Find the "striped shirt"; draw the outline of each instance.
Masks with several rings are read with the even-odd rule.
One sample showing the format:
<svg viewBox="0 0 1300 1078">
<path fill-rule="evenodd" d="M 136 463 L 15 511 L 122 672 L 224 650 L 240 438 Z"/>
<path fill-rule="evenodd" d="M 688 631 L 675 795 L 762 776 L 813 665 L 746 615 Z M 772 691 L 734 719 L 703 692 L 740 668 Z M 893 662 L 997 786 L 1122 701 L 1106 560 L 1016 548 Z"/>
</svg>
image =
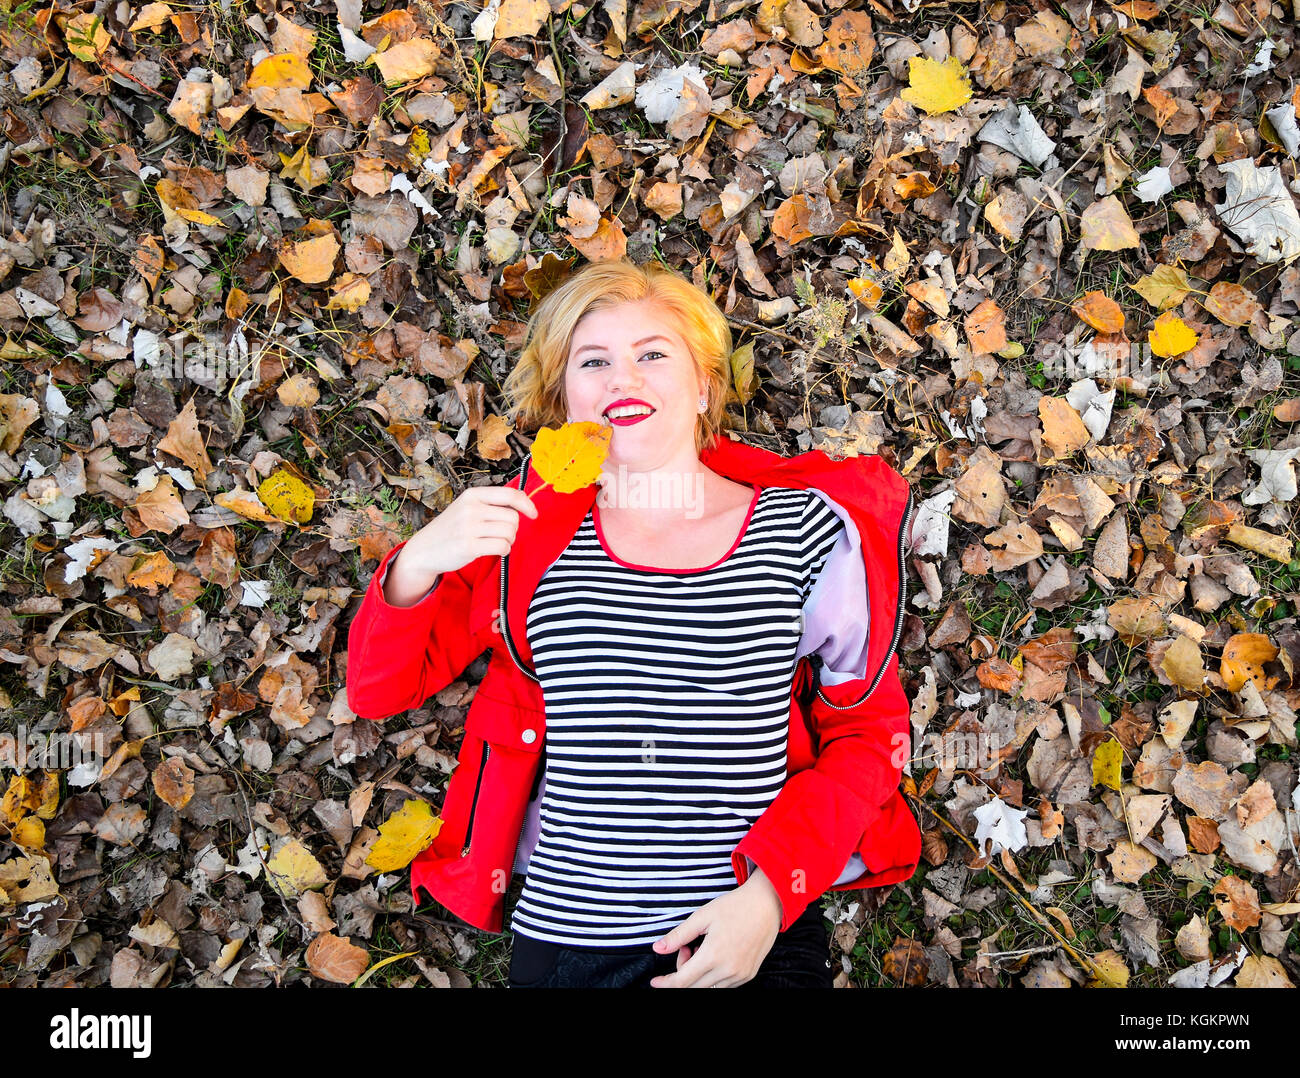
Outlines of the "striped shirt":
<svg viewBox="0 0 1300 1078">
<path fill-rule="evenodd" d="M 845 525 L 815 491 L 757 486 L 745 524 L 730 551 L 710 567 L 681 570 L 629 565 L 610 554 L 595 523 L 600 511 L 589 512 L 566 549 L 543 575 L 527 613 L 527 633 L 546 705 L 545 786 L 539 810 L 540 830 L 511 926 L 519 934 L 567 946 L 630 947 L 655 941 L 701 906 L 737 886 L 730 854 L 785 784 L 790 698 L 805 601 Z"/>
</svg>

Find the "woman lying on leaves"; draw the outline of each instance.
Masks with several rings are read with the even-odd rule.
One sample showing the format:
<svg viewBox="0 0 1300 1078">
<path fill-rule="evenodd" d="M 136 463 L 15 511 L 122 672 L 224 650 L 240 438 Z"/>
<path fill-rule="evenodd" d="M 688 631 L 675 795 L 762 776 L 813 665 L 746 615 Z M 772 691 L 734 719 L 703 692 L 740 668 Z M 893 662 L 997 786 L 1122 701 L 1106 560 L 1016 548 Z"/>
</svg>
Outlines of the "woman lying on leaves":
<svg viewBox="0 0 1300 1078">
<path fill-rule="evenodd" d="M 921 835 L 897 785 L 911 742 L 896 657 L 903 599 L 901 567 L 912 503 L 906 483 L 877 456 L 834 461 L 818 450 L 787 458 L 722 435 L 732 347 L 727 321 L 706 292 L 664 267 L 604 261 L 573 273 L 544 297 L 531 317 L 521 358 L 504 387 L 525 422 L 542 429 L 523 468 L 505 485 L 472 487 L 381 561 L 349 631 L 348 700 L 358 716 L 379 719 L 422 704 L 489 648 L 493 657 L 472 703 L 434 842 L 411 864 L 411 884 L 478 928 L 501 932 L 511 873 L 525 874 L 512 917 L 511 986 L 618 987 L 831 986 L 833 978 L 821 894 L 904 881 L 917 867 Z M 570 444 L 607 452 L 596 479 L 583 478 Z"/>
</svg>

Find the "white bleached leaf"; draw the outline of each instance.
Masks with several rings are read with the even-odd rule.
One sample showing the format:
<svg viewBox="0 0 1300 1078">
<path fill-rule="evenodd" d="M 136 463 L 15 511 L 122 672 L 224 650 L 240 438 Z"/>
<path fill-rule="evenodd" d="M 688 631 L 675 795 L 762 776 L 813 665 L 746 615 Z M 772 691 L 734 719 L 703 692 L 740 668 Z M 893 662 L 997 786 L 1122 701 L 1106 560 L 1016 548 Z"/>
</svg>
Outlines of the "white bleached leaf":
<svg viewBox="0 0 1300 1078">
<path fill-rule="evenodd" d="M 180 467 L 169 466 L 164 469 L 176 481 L 177 485 L 186 490 L 193 490 L 197 488 L 191 470 Z"/>
<path fill-rule="evenodd" d="M 1214 207 L 1226 226 L 1240 239 L 1248 243 L 1248 252 L 1261 262 L 1269 263 L 1290 260 L 1300 254 L 1300 218 L 1292 198 L 1283 183 L 1278 166 L 1258 168 L 1249 157 L 1217 165 L 1226 178 L 1225 200 Z"/>
<path fill-rule="evenodd" d="M 992 855 L 1004 849 L 1014 853 L 1026 846 L 1028 842 L 1026 829 L 1023 822 L 1029 812 L 1014 808 L 995 796 L 992 800 L 973 811 L 978 823 L 975 839 L 981 853 L 985 853 L 985 840 L 992 840 L 992 846 L 987 852 Z"/>
<path fill-rule="evenodd" d="M 707 87 L 703 73 L 694 64 L 686 63 L 664 72 L 637 88 L 635 99 L 636 105 L 643 110 L 647 121 L 658 124 L 666 123 L 673 119 L 678 113 L 686 80 L 697 85 L 698 89 L 707 95 Z"/>
<path fill-rule="evenodd" d="M 1300 155 L 1300 125 L 1298 125 L 1294 107 L 1289 100 L 1267 110 L 1266 115 L 1290 156 L 1295 157 Z"/>
<path fill-rule="evenodd" d="M 347 60 L 353 63 L 362 63 L 377 50 L 370 45 L 352 30 L 340 23 L 338 27 L 344 54 Z"/>
<path fill-rule="evenodd" d="M 440 218 L 441 216 L 438 212 L 413 185 L 409 179 L 403 173 L 396 173 L 390 183 L 390 191 L 401 191 L 411 203 L 419 209 L 424 212 Z"/>
<path fill-rule="evenodd" d="M 479 42 L 486 42 L 492 40 L 495 26 L 499 18 L 501 0 L 492 0 L 492 2 L 479 13 L 471 23 L 471 27 L 475 40 Z"/>
<path fill-rule="evenodd" d="M 136 473 L 134 478 L 136 490 L 140 493 L 146 493 L 154 489 L 161 480 L 156 466 L 151 465 Z"/>
<path fill-rule="evenodd" d="M 143 366 L 157 367 L 161 360 L 161 341 L 159 335 L 144 329 L 138 329 L 135 334 L 132 342 L 134 363 L 138 370 Z"/>
<path fill-rule="evenodd" d="M 636 93 L 635 64 L 631 61 L 625 61 L 617 67 L 603 80 L 589 91 L 581 100 L 582 105 L 590 110 L 596 110 L 618 106 L 632 101 Z"/>
<path fill-rule="evenodd" d="M 1156 166 L 1144 173 L 1134 184 L 1134 193 L 1145 202 L 1155 202 L 1164 195 L 1173 190 L 1170 169 L 1165 166 Z"/>
<path fill-rule="evenodd" d="M 48 414 L 60 418 L 70 416 L 72 411 L 66 400 L 65 396 L 52 380 L 46 387 L 45 398 L 45 409 Z"/>
<path fill-rule="evenodd" d="M 13 289 L 13 294 L 25 316 L 32 318 L 45 318 L 59 313 L 58 307 L 38 294 L 20 286 Z"/>
<path fill-rule="evenodd" d="M 1272 66 L 1271 55 L 1277 44 L 1270 38 L 1266 38 L 1261 44 L 1254 58 L 1244 71 L 1242 76 L 1248 78 L 1265 73 L 1270 70 Z"/>
<path fill-rule="evenodd" d="M 950 489 L 932 496 L 921 503 L 914 517 L 911 529 L 911 550 L 914 555 L 920 557 L 929 555 L 946 556 L 949 542 L 950 517 L 948 512 L 956 498 L 956 490 Z"/>
<path fill-rule="evenodd" d="M 270 582 L 254 580 L 241 580 L 242 596 L 239 605 L 257 608 L 264 607 L 270 597 L 271 587 Z"/>
<path fill-rule="evenodd" d="M 120 541 L 109 539 L 104 537 L 92 536 L 74 542 L 65 547 L 64 552 L 70 559 L 65 569 L 65 583 L 72 583 L 83 578 L 89 570 L 90 565 L 98 551 L 112 552 L 120 545 Z"/>
<path fill-rule="evenodd" d="M 1242 495 L 1241 502 L 1248 505 L 1264 504 L 1271 501 L 1290 502 L 1297 496 L 1297 482 L 1292 462 L 1300 455 L 1300 446 L 1288 449 L 1268 450 L 1248 450 L 1246 455 L 1258 464 L 1260 469 L 1260 479 L 1257 485 Z"/>
<path fill-rule="evenodd" d="M 1074 382 L 1066 394 L 1067 402 L 1079 413 L 1084 424 L 1097 442 L 1101 442 L 1105 435 L 1111 418 L 1116 392 L 1113 388 L 1104 393 L 1093 379 L 1089 378 Z"/>
<path fill-rule="evenodd" d="M 977 138 L 1007 150 L 1038 168 L 1055 152 L 1056 144 L 1043 130 L 1027 107 L 1009 105 L 992 117 L 977 133 Z"/>
</svg>

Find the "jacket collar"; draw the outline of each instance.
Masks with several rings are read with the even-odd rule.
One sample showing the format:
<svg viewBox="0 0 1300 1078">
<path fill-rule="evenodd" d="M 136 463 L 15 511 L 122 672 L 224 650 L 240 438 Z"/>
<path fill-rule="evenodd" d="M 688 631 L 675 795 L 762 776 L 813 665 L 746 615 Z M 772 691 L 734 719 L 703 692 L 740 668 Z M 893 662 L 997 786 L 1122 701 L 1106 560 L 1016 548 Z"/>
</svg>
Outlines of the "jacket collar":
<svg viewBox="0 0 1300 1078">
<path fill-rule="evenodd" d="M 866 669 L 873 689 L 901 635 L 901 604 L 904 545 L 913 501 L 908 483 L 878 456 L 856 457 L 836 461 L 816 449 L 790 458 L 736 441 L 723 434 L 700 454 L 701 463 L 716 473 L 739 483 L 818 490 L 847 510 L 860 533 L 872 622 Z M 516 539 L 501 571 L 501 606 L 506 610 L 505 640 L 515 659 L 535 681 L 531 651 L 523 629 L 530 603 L 544 573 L 559 557 L 594 504 L 600 487 L 595 482 L 572 493 L 559 493 L 549 486 L 533 495 L 539 512 L 536 520 L 520 515 Z M 513 483 L 531 494 L 545 485 L 532 467 L 531 454 Z"/>
</svg>

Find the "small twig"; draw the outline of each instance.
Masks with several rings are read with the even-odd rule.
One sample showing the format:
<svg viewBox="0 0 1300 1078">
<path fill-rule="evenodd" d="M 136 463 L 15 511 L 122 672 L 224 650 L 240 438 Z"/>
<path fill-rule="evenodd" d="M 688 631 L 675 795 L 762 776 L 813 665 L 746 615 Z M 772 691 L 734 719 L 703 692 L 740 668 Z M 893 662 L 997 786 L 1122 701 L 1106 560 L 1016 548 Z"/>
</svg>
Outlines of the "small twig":
<svg viewBox="0 0 1300 1078">
<path fill-rule="evenodd" d="M 990 863 L 984 867 L 1002 882 L 1014 899 L 1028 911 L 1031 915 L 1058 943 L 1077 963 L 1087 969 L 1093 977 L 1100 981 L 1105 980 L 1105 976 L 1089 955 L 1079 953 L 1061 934 L 1056 928 L 1019 890 L 1005 875 Z M 917 806 L 931 813 L 964 842 L 978 856 L 981 852 L 975 845 L 958 827 L 930 805 L 922 806 L 917 799 L 912 799 Z"/>
</svg>

